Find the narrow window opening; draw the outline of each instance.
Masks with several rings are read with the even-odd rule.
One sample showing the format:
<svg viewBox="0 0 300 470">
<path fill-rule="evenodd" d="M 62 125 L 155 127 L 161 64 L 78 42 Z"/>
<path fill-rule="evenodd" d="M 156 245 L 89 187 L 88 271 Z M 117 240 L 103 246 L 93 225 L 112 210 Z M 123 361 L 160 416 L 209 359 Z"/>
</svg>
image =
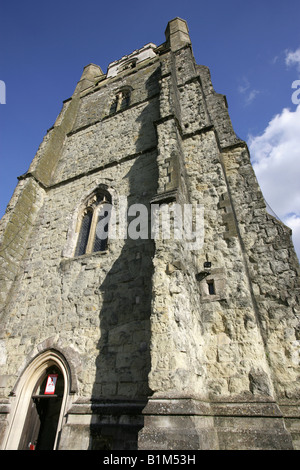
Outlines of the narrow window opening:
<svg viewBox="0 0 300 470">
<path fill-rule="evenodd" d="M 209 295 L 215 295 L 215 287 L 214 282 L 213 280 L 209 280 L 208 282 L 207 280 L 208 290 Z"/>
<path fill-rule="evenodd" d="M 110 109 L 110 114 L 114 114 L 117 110 L 118 101 L 118 97 L 116 97 L 114 101 L 112 103 Z"/>
<path fill-rule="evenodd" d="M 108 224 L 109 212 L 105 210 L 106 211 L 100 211 L 98 218 L 96 231 L 93 249 L 93 252 L 101 251 L 105 251 L 107 247 L 108 231 Z"/>
<path fill-rule="evenodd" d="M 129 91 L 124 91 L 126 92 L 122 92 L 122 96 L 120 98 L 120 110 L 122 110 L 128 107 L 130 102 L 130 95 Z"/>
<path fill-rule="evenodd" d="M 88 242 L 90 231 L 93 216 L 93 212 L 91 209 L 87 209 L 85 214 L 83 216 L 81 224 L 80 232 L 75 255 L 78 256 L 85 254 Z"/>
</svg>

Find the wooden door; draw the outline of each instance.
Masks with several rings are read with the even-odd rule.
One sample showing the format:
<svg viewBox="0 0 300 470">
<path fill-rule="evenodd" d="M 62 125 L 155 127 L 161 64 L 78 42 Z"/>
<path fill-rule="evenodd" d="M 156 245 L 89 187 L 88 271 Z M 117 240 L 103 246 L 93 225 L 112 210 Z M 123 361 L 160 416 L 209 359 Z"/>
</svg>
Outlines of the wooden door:
<svg viewBox="0 0 300 470">
<path fill-rule="evenodd" d="M 22 435 L 19 446 L 19 450 L 35 450 L 38 439 L 41 423 L 40 417 L 35 403 L 32 397 L 31 398 L 26 419 L 25 422 Z"/>
</svg>

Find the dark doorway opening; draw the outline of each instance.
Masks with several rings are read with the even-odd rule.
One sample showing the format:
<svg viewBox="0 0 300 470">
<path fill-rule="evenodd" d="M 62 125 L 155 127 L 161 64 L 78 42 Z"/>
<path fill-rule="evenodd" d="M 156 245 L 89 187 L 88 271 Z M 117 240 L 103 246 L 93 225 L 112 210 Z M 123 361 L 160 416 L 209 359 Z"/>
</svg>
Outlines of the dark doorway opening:
<svg viewBox="0 0 300 470">
<path fill-rule="evenodd" d="M 50 366 L 45 372 L 38 382 L 33 392 L 30 403 L 19 447 L 20 450 L 53 450 L 55 444 L 60 414 L 64 389 L 64 380 L 61 371 L 55 366 Z M 55 377 L 55 386 L 45 389 L 50 377 Z"/>
</svg>

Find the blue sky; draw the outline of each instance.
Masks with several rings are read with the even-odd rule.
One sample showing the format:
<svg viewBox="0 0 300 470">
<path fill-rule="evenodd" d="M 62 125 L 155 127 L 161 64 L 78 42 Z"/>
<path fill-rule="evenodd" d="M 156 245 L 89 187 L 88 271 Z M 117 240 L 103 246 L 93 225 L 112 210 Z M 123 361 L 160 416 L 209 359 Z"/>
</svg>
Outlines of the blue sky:
<svg viewBox="0 0 300 470">
<path fill-rule="evenodd" d="M 232 122 L 237 135 L 248 143 L 256 173 L 267 201 L 280 218 L 292 228 L 295 245 L 300 258 L 300 104 L 292 102 L 292 83 L 300 79 L 300 0 L 253 0 L 249 2 L 235 0 L 207 2 L 196 0 L 175 0 L 143 2 L 135 0 L 109 2 L 92 0 L 78 1 L 54 0 L 50 2 L 31 0 L 24 2 L 3 0 L 0 9 L 1 24 L 0 79 L 6 84 L 6 104 L 0 104 L 0 216 L 1 218 L 17 183 L 17 176 L 26 172 L 46 132 L 53 124 L 60 111 L 63 101 L 71 96 L 85 66 L 90 63 L 99 64 L 105 74 L 109 63 L 150 42 L 160 45 L 165 39 L 164 32 L 169 20 L 177 16 L 187 20 L 196 62 L 209 66 L 215 91 L 226 95 Z"/>
</svg>

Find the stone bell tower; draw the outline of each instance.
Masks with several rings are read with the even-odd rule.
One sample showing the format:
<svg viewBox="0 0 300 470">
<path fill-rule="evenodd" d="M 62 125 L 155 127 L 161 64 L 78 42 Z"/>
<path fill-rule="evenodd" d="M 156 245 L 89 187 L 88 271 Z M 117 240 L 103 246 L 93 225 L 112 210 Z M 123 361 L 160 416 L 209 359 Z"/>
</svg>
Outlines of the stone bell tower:
<svg viewBox="0 0 300 470">
<path fill-rule="evenodd" d="M 251 165 L 247 144 L 236 136 L 228 114 L 226 98 L 213 90 L 208 67 L 195 63 L 187 23 L 176 17 L 167 25 L 165 42 L 158 46 L 151 43 L 108 65 L 106 74 L 95 64 L 86 66 L 71 98 L 66 100 L 56 121 L 45 137 L 27 172 L 21 176 L 0 226 L 0 280 L 1 294 L 0 365 L 0 442 L 3 449 L 299 449 L 300 420 L 299 357 L 300 335 L 299 312 L 299 265 L 291 240 L 291 230 L 267 212 L 265 202 Z M 160 215 L 155 220 L 161 228 L 169 215 L 170 234 L 153 230 L 153 214 Z"/>
</svg>

